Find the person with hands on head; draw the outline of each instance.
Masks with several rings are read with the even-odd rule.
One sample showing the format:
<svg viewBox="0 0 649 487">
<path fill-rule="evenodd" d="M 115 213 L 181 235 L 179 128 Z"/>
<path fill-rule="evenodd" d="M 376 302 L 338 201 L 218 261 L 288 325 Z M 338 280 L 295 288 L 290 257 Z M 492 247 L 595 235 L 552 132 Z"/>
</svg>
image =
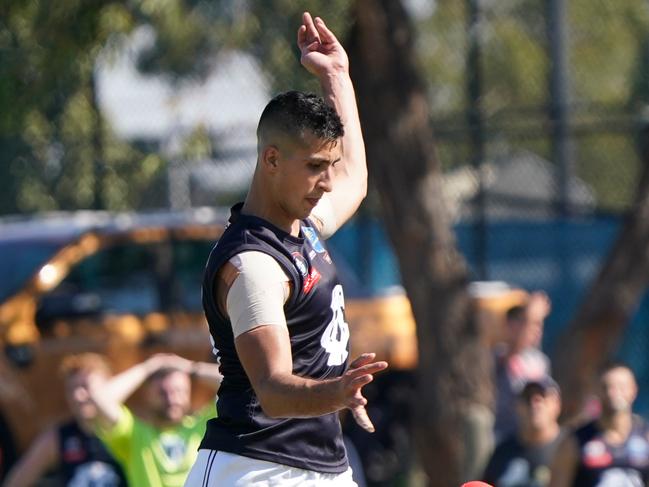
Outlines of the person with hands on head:
<svg viewBox="0 0 649 487">
<path fill-rule="evenodd" d="M 191 377 L 212 385 L 217 388 L 221 379 L 218 364 L 191 361 L 172 354 L 157 354 L 113 377 L 106 385 L 93 381 L 89 385 L 89 395 L 98 412 L 94 422 L 94 430 L 125 470 L 128 484 L 132 486 L 167 487 L 182 486 L 196 456 L 198 445 L 204 432 L 206 420 L 215 414 L 212 402 L 194 414 L 191 410 Z M 144 383 L 147 408 L 140 416 L 134 414 L 123 402 Z"/>
<path fill-rule="evenodd" d="M 364 145 L 346 51 L 321 19 L 304 12 L 297 37 L 302 65 L 319 80 L 324 97 L 295 91 L 278 94 L 266 105 L 257 127 L 258 153 L 256 168 L 245 202 L 233 206 L 229 225 L 210 254 L 203 282 L 203 305 L 223 376 L 217 404 L 218 417 L 210 420 L 196 461 L 185 486 L 276 485 L 354 485 L 344 447 L 338 411 L 348 408 L 362 428 L 373 431 L 362 390 L 388 363 L 376 360 L 375 353 L 365 353 L 348 364 L 349 328 L 345 321 L 343 289 L 324 241 L 352 216 L 367 193 L 367 174 Z"/>
</svg>

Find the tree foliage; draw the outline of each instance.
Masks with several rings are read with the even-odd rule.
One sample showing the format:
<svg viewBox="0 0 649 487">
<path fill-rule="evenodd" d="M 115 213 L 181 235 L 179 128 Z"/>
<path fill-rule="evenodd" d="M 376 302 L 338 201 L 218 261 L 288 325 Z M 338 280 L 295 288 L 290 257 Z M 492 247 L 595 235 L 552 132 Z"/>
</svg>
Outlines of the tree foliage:
<svg viewBox="0 0 649 487">
<path fill-rule="evenodd" d="M 140 54 L 137 65 L 144 74 L 164 77 L 177 84 L 204 76 L 212 69 L 216 54 L 223 49 L 243 49 L 257 54 L 278 91 L 290 87 L 315 89 L 301 67 L 294 46 L 295 29 L 301 12 L 306 8 L 335 13 L 328 21 L 338 31 L 349 18 L 344 14 L 349 1 L 319 2 L 255 1 L 248 2 L 180 0 L 143 0 L 138 2 L 61 0 L 56 2 L 8 0 L 0 8 L 0 124 L 0 178 L 7 183 L 0 199 L 0 213 L 31 212 L 44 210 L 90 208 L 127 209 L 164 204 L 166 160 L 155 147 L 143 148 L 133 141 L 118 140 L 99 110 L 93 76 L 98 56 L 120 48 L 128 35 L 140 25 L 153 26 L 156 36 L 154 45 Z"/>
<path fill-rule="evenodd" d="M 300 67 L 294 39 L 300 13 L 306 8 L 321 15 L 343 39 L 351 25 L 350 0 L 317 1 L 143 0 L 137 2 L 60 0 L 56 2 L 8 0 L 0 6 L 0 143 L 0 177 L 9 182 L 0 199 L 0 213 L 66 208 L 139 208 L 164 203 L 164 181 L 167 163 L 163 155 L 130 141 L 118 140 L 98 111 L 92 79 L 98 55 L 119 48 L 132 30 L 146 24 L 154 29 L 156 42 L 139 56 L 138 66 L 146 75 L 163 76 L 177 84 L 204 76 L 214 68 L 215 55 L 226 49 L 242 49 L 255 55 L 260 61 L 275 92 L 289 88 L 316 90 L 315 82 Z M 493 156 L 504 147 L 529 149 L 548 157 L 547 111 L 549 58 L 547 48 L 546 3 L 535 0 L 480 2 L 483 18 L 476 30 L 481 44 L 485 125 L 489 133 L 488 156 Z M 625 117 L 638 110 L 638 93 L 646 91 L 646 79 L 638 76 L 649 23 L 648 10 L 643 0 L 577 0 L 569 3 L 569 48 L 575 124 L 591 125 L 606 119 L 606 113 L 594 112 L 592 107 L 618 106 Z M 445 167 L 468 163 L 466 132 L 467 84 L 466 56 L 468 44 L 467 2 L 437 1 L 410 3 L 422 5 L 417 16 L 419 62 L 425 76 L 433 117 L 458 129 L 454 137 L 438 139 L 441 159 Z M 633 192 L 621 187 L 636 177 L 639 168 L 632 141 L 622 138 L 611 140 L 588 133 L 576 138 L 577 173 L 594 187 L 603 207 L 620 208 L 629 203 Z M 523 122 L 530 130 L 521 137 L 509 129 Z"/>
</svg>

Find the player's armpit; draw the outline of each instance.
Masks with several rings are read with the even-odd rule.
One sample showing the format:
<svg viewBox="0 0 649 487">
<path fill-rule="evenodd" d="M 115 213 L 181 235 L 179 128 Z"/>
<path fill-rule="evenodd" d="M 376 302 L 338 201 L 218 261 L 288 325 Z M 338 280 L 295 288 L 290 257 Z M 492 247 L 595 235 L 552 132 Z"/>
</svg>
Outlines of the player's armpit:
<svg viewBox="0 0 649 487">
<path fill-rule="evenodd" d="M 330 200 L 330 196 L 325 193 L 320 200 L 314 209 L 313 209 L 309 218 L 317 229 L 323 239 L 326 239 L 333 235 L 338 228 L 339 227 L 334 210 Z"/>
</svg>

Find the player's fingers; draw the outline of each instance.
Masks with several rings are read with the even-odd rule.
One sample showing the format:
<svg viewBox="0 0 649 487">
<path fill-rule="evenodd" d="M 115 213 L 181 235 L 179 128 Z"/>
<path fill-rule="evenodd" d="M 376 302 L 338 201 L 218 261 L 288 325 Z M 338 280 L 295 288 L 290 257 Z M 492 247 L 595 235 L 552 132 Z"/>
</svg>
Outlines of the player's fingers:
<svg viewBox="0 0 649 487">
<path fill-rule="evenodd" d="M 307 51 L 315 51 L 319 49 L 320 45 L 321 45 L 319 41 L 316 40 L 305 46 Z"/>
<path fill-rule="evenodd" d="M 368 415 L 365 406 L 358 406 L 351 409 L 352 414 L 357 424 L 365 430 L 369 432 L 374 432 L 375 430 L 374 426 Z"/>
<path fill-rule="evenodd" d="M 302 49 L 306 44 L 306 27 L 305 25 L 301 25 L 298 30 L 297 33 L 297 43 L 299 48 Z"/>
<path fill-rule="evenodd" d="M 319 34 L 320 38 L 323 43 L 332 43 L 337 42 L 337 39 L 331 30 L 329 30 L 322 18 L 316 16 L 315 21 L 315 26 Z"/>
<path fill-rule="evenodd" d="M 371 374 L 367 374 L 362 376 L 354 378 L 354 379 L 350 381 L 350 386 L 355 389 L 359 389 L 373 381 L 373 377 Z"/>
<path fill-rule="evenodd" d="M 303 12 L 303 24 L 306 28 L 306 40 L 310 43 L 316 40 L 320 43 L 320 35 L 314 24 L 313 20 L 309 12 Z"/>
<path fill-rule="evenodd" d="M 361 366 L 371 362 L 375 358 L 376 354 L 374 353 L 363 353 L 358 357 L 350 364 L 350 368 L 357 368 Z"/>
<path fill-rule="evenodd" d="M 349 377 L 358 377 L 365 374 L 373 374 L 381 371 L 387 368 L 388 364 L 384 360 L 379 362 L 374 362 L 355 368 L 350 368 L 345 374 Z"/>
</svg>

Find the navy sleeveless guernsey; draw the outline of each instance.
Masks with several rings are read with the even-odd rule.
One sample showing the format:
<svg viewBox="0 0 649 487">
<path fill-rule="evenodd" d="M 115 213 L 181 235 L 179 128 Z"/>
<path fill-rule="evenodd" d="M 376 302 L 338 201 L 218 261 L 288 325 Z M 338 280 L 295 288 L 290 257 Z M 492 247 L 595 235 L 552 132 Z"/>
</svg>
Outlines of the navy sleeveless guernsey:
<svg viewBox="0 0 649 487">
<path fill-rule="evenodd" d="M 58 431 L 58 443 L 60 463 L 60 472 L 64 486 L 82 486 L 123 487 L 127 485 L 122 469 L 109 453 L 103 444 L 96 436 L 85 433 L 74 420 L 59 426 Z"/>
<path fill-rule="evenodd" d="M 649 479 L 649 429 L 646 423 L 640 417 L 634 417 L 633 427 L 626 441 L 619 445 L 612 445 L 606 442 L 602 431 L 595 420 L 578 429 L 575 434 L 579 447 L 580 461 L 573 487 L 609 487 L 636 486 L 643 487 Z"/>
<path fill-rule="evenodd" d="M 219 358 L 223 380 L 218 392 L 217 408 L 218 417 L 208 421 L 206 432 L 200 448 L 226 452 L 323 473 L 340 473 L 347 470 L 348 464 L 337 413 L 309 418 L 274 419 L 265 415 L 235 351 L 233 334 L 230 322 L 219 310 L 214 298 L 215 278 L 219 268 L 232 257 L 246 251 L 260 251 L 273 257 L 289 277 L 292 285 L 291 292 L 284 308 L 291 344 L 294 375 L 316 379 L 326 379 L 341 376 L 346 369 L 348 359 L 349 331 L 344 316 L 344 298 L 341 284 L 338 280 L 335 267 L 318 233 L 309 220 L 302 220 L 299 237 L 294 237 L 261 218 L 240 213 L 241 203 L 233 207 L 229 225 L 212 251 L 208 260 L 203 283 L 203 304 L 215 350 Z"/>
</svg>

